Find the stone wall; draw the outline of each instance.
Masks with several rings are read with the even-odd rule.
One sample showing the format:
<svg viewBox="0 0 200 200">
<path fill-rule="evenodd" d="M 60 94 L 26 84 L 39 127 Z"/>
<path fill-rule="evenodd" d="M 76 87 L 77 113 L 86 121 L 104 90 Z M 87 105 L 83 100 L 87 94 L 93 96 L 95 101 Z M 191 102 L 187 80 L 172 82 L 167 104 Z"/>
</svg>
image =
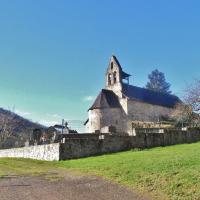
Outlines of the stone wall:
<svg viewBox="0 0 200 200">
<path fill-rule="evenodd" d="M 131 135 L 133 133 L 132 124 L 133 121 L 150 122 L 158 122 L 161 118 L 163 116 L 170 116 L 173 110 L 172 108 L 169 108 L 157 105 L 154 105 L 142 102 L 136 101 L 128 100 L 128 104 L 127 102 L 128 108 L 127 123 L 127 127 L 126 132 Z"/>
<path fill-rule="evenodd" d="M 82 137 L 72 139 L 72 138 L 66 139 L 65 143 L 60 145 L 60 159 L 62 160 L 85 157 L 95 155 L 99 155 L 107 153 L 117 152 L 137 148 L 141 148 L 141 149 L 154 147 L 174 145 L 177 144 L 190 143 L 200 141 L 200 130 L 196 129 L 196 130 L 183 131 L 171 130 L 167 130 L 163 133 L 138 133 L 136 136 L 112 135 L 105 134 L 102 136 L 97 137 L 97 133 L 95 137 L 80 138 Z"/>
<path fill-rule="evenodd" d="M 136 120 L 141 121 L 145 121 L 149 122 L 150 121 L 157 122 L 160 118 L 162 116 L 169 116 L 173 110 L 172 108 L 164 107 L 165 106 L 154 105 L 142 102 L 136 101 L 128 100 L 128 113 L 129 117 L 132 121 Z"/>
<path fill-rule="evenodd" d="M 102 133 L 104 132 L 102 131 L 104 127 L 113 126 L 116 128 L 117 132 L 122 132 L 127 129 L 126 124 L 127 119 L 125 114 L 121 108 L 106 108 L 104 109 L 99 109 L 89 110 L 89 116 L 88 127 L 89 127 L 88 131 L 89 133 L 93 133 L 97 130 L 98 130 Z"/>
<path fill-rule="evenodd" d="M 187 131 L 175 130 L 166 130 L 162 133 L 139 132 L 136 136 L 115 135 L 103 134 L 74 134 L 66 135 L 64 140 L 62 140 L 66 142 L 60 144 L 58 143 L 46 145 L 42 145 L 27 147 L 11 149 L 4 150 L 0 150 L 0 157 L 16 157 L 29 158 L 41 160 L 47 160 L 51 161 L 56 160 L 64 160 L 85 157 L 104 154 L 109 153 L 123 151 L 138 148 L 142 149 L 162 146 L 166 146 L 178 144 L 189 143 L 200 141 L 200 129 L 191 129 Z"/>
<path fill-rule="evenodd" d="M 58 143 L 54 143 L 56 144 L 51 144 L 34 146 L 18 148 L 8 149 L 0 150 L 0 157 L 13 157 L 24 158 L 28 158 L 40 160 L 46 160 L 48 161 L 59 160 L 59 150 L 60 144 Z"/>
</svg>

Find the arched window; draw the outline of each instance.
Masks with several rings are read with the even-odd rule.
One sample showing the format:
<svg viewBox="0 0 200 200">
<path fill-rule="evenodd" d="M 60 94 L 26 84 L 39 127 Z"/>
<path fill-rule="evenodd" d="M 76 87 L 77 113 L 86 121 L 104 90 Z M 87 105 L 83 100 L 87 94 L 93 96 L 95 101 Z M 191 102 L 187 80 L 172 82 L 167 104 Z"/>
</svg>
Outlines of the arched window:
<svg viewBox="0 0 200 200">
<path fill-rule="evenodd" d="M 115 84 L 117 81 L 116 73 L 117 75 L 116 70 L 113 75 L 113 79 Z"/>
<path fill-rule="evenodd" d="M 111 85 L 112 75 L 110 74 L 108 74 L 108 85 Z"/>
</svg>

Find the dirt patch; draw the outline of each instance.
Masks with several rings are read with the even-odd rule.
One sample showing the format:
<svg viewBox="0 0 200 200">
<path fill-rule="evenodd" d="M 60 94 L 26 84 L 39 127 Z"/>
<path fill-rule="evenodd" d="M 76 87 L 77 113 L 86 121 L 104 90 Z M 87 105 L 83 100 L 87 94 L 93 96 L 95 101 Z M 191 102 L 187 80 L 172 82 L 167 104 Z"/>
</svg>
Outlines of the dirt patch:
<svg viewBox="0 0 200 200">
<path fill-rule="evenodd" d="M 62 176 L 58 173 L 52 174 L 47 174 L 43 176 L 34 176 L 36 177 L 28 176 L 17 176 L 13 175 L 0 178 L 0 199 L 3 200 L 64 200 L 125 200 L 150 200 L 149 198 L 141 197 L 126 188 L 102 179 L 97 177 L 79 176 L 74 176 L 70 173 Z"/>
</svg>

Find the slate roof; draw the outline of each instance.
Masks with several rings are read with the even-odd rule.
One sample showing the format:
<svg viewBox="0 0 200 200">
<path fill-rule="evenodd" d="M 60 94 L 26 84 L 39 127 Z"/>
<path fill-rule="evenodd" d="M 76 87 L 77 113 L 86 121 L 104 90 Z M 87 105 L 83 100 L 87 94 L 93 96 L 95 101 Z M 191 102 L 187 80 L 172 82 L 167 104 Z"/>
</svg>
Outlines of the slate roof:
<svg viewBox="0 0 200 200">
<path fill-rule="evenodd" d="M 166 94 L 153 91 L 147 89 L 134 86 L 126 84 L 123 84 L 123 94 L 127 97 L 131 99 L 155 105 L 158 105 L 166 107 L 174 107 L 176 104 L 177 103 L 182 101 L 177 97 L 178 96 Z"/>
<path fill-rule="evenodd" d="M 114 92 L 110 90 L 102 89 L 100 93 L 96 99 L 94 103 L 89 110 L 97 109 L 110 108 L 120 108 L 120 104 L 117 96 Z"/>
</svg>

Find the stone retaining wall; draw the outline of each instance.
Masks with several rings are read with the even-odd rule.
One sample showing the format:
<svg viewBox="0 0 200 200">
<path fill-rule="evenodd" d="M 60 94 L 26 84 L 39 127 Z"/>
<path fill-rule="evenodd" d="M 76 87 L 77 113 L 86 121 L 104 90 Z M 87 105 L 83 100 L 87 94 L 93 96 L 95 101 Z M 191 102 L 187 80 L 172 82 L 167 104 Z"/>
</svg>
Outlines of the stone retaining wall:
<svg viewBox="0 0 200 200">
<path fill-rule="evenodd" d="M 140 149 L 148 148 L 173 145 L 177 144 L 190 143 L 200 141 L 200 129 L 192 129 L 187 131 L 173 130 L 167 130 L 163 133 L 145 133 L 139 132 L 136 136 L 112 135 L 106 134 L 102 135 L 98 134 L 72 134 L 65 137 L 65 143 L 59 143 L 19 148 L 12 149 L 0 150 L 0 157 L 14 157 L 29 158 L 41 160 L 47 160 L 51 161 L 56 160 L 64 160 L 76 158 L 86 157 L 90 156 L 122 151 L 137 148 L 142 148 Z"/>
<path fill-rule="evenodd" d="M 36 146 L 24 147 L 20 148 L 6 149 L 0 150 L 0 157 L 13 157 L 24 158 L 28 158 L 40 160 L 45 160 L 50 161 L 59 160 L 59 150 L 60 146 L 59 142 L 54 144 L 40 145 Z"/>
<path fill-rule="evenodd" d="M 104 134 L 104 139 L 99 139 L 99 137 L 89 137 L 85 138 L 81 136 L 78 138 L 66 138 L 65 143 L 60 145 L 60 159 L 63 160 L 77 158 L 85 157 L 95 155 L 99 155 L 107 153 L 117 152 L 131 149 L 136 148 L 142 148 L 140 149 L 148 148 L 173 145 L 177 144 L 190 143 L 200 141 L 200 129 L 192 129 L 194 130 L 183 131 L 177 130 L 167 130 L 163 133 L 139 133 L 135 136 L 113 135 Z"/>
</svg>

